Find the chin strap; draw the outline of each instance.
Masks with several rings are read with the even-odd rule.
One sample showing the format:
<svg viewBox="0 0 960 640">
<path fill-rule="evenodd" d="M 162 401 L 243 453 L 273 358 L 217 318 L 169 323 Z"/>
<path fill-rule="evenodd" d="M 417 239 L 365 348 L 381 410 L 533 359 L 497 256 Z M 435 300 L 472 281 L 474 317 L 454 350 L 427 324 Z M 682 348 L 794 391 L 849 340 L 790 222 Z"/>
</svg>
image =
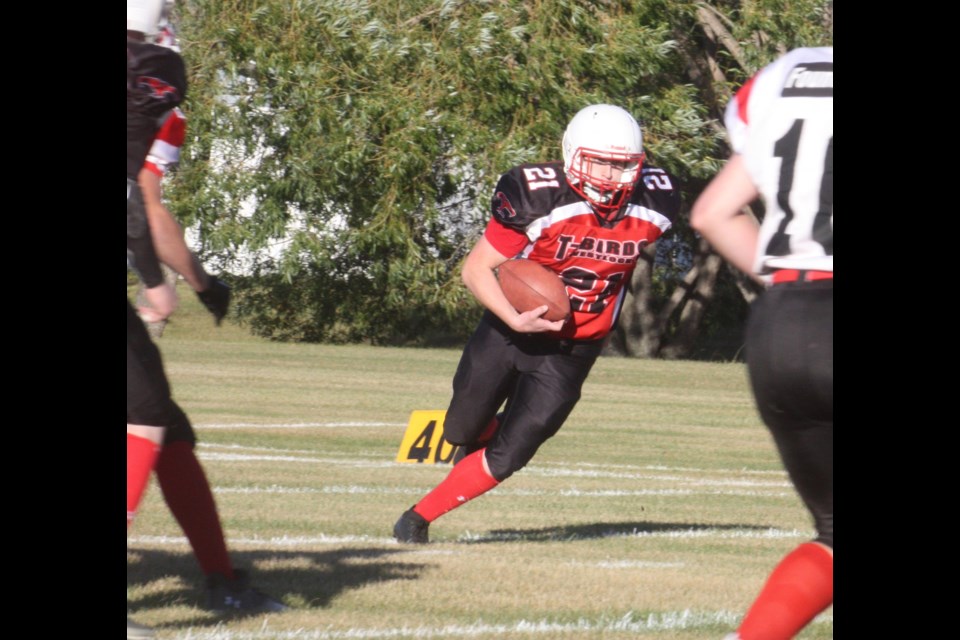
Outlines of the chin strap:
<svg viewBox="0 0 960 640">
<path fill-rule="evenodd" d="M 608 193 L 605 197 L 601 192 L 591 185 L 585 182 L 583 188 L 584 193 L 587 194 L 589 199 L 594 202 L 598 202 L 602 204 L 607 204 L 610 200 L 612 196 Z"/>
</svg>

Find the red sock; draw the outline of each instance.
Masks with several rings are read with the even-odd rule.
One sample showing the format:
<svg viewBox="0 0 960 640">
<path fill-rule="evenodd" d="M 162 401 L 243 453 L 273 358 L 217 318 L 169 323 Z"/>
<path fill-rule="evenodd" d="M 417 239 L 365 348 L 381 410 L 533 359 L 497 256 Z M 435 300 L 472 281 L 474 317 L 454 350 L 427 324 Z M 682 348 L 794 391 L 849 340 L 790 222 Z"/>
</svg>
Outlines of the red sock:
<svg viewBox="0 0 960 640">
<path fill-rule="evenodd" d="M 748 611 L 738 631 L 741 640 L 787 640 L 792 638 L 816 616 L 833 602 L 833 556 L 827 549 L 817 543 L 806 543 L 799 546 L 784 558 L 772 572 L 761 592 Z"/>
<path fill-rule="evenodd" d="M 157 478 L 166 503 L 183 530 L 190 543 L 203 574 L 219 573 L 230 579 L 234 578 L 232 567 L 213 495 L 207 479 L 190 443 L 179 441 L 165 446 L 159 457 L 156 467 Z"/>
<path fill-rule="evenodd" d="M 149 478 L 160 449 L 159 445 L 148 439 L 128 433 L 127 438 L 127 529 L 131 525 L 148 484 Z"/>
<path fill-rule="evenodd" d="M 430 522 L 451 510 L 488 491 L 500 484 L 483 469 L 484 448 L 467 456 L 454 466 L 446 478 L 414 507 L 414 511 Z"/>
</svg>

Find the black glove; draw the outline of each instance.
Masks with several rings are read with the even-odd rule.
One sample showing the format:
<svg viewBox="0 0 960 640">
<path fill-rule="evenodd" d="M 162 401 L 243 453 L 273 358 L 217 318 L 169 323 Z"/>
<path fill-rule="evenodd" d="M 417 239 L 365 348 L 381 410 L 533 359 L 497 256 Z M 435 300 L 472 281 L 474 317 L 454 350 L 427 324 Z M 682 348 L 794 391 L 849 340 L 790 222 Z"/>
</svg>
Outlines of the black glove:
<svg viewBox="0 0 960 640">
<path fill-rule="evenodd" d="M 197 296 L 207 309 L 214 317 L 216 325 L 220 326 L 223 319 L 227 313 L 230 300 L 231 290 L 229 286 L 220 279 L 211 277 L 210 282 L 210 286 L 205 290 L 201 292 L 197 292 Z"/>
</svg>

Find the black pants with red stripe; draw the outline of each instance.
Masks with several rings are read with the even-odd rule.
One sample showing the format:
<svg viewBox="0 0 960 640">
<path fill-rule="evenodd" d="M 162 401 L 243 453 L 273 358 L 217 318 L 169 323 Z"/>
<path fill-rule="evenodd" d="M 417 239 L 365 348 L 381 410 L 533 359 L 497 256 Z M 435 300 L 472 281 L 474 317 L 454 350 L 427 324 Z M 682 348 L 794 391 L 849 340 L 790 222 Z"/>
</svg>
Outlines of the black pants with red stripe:
<svg viewBox="0 0 960 640">
<path fill-rule="evenodd" d="M 602 340 L 588 341 L 559 340 L 542 335 L 515 333 L 488 310 L 465 347 L 453 381 L 453 396 L 444 420 L 444 438 L 452 444 L 471 446 L 506 400 L 506 404 L 499 429 L 486 448 L 486 459 L 493 477 L 502 482 L 528 463 L 541 445 L 558 431 L 580 398 L 582 386 L 602 348 Z"/>
<path fill-rule="evenodd" d="M 818 541 L 833 548 L 833 280 L 773 285 L 753 303 L 747 329 L 746 356 L 750 380 L 760 415 L 771 432 L 788 474 L 814 519 Z"/>
</svg>

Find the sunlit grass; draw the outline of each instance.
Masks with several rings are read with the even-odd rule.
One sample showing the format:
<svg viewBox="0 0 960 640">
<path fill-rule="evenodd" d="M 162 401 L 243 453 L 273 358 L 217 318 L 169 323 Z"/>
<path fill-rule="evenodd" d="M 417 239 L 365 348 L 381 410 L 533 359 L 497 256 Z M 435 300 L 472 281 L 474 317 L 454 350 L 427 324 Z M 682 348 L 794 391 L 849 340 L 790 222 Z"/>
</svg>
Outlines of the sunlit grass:
<svg viewBox="0 0 960 640">
<path fill-rule="evenodd" d="M 812 535 L 810 519 L 785 476 L 768 435 L 756 415 L 741 365 L 602 358 L 585 385 L 583 398 L 558 436 L 544 445 L 529 466 L 485 496 L 442 517 L 431 526 L 432 544 L 422 547 L 396 544 L 390 535 L 395 518 L 444 477 L 450 467 L 393 462 L 411 410 L 446 408 L 459 350 L 275 344 L 252 337 L 229 320 L 218 330 L 181 282 L 182 307 L 159 341 L 176 397 L 198 428 L 198 453 L 211 480 L 236 564 L 254 569 L 258 586 L 290 604 L 288 613 L 222 621 L 202 609 L 202 576 L 156 485 L 149 489 L 128 541 L 128 609 L 136 620 L 156 627 L 160 638 L 588 638 L 717 639 L 733 628 L 782 554 Z M 833 638 L 832 608 L 799 637 L 804 640 Z"/>
</svg>

